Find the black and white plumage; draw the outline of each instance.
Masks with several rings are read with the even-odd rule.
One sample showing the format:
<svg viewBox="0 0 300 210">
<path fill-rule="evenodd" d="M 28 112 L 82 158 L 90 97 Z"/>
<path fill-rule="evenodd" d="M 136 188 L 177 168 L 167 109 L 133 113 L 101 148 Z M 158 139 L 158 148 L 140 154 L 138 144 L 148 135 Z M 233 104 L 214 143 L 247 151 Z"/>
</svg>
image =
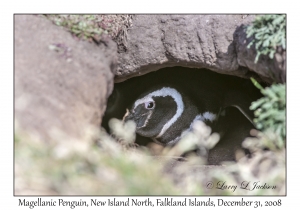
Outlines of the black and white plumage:
<svg viewBox="0 0 300 210">
<path fill-rule="evenodd" d="M 202 103 L 200 107 L 193 101 L 186 94 L 173 87 L 167 86 L 148 91 L 140 96 L 133 104 L 130 111 L 125 118 L 125 121 L 132 120 L 137 124 L 137 129 L 136 131 L 139 135 L 151 138 L 155 141 L 165 145 L 173 145 L 178 142 L 183 131 L 191 129 L 193 124 L 196 120 L 200 120 L 211 126 L 217 119 L 219 108 L 219 103 L 215 102 L 208 107 L 208 103 Z"/>
<path fill-rule="evenodd" d="M 208 152 L 208 164 L 218 164 L 223 161 L 230 161 L 235 160 L 235 151 L 241 148 L 242 140 L 249 135 L 250 128 L 254 128 L 252 122 L 253 116 L 253 112 L 249 110 L 250 103 L 261 97 L 260 91 L 255 88 L 250 80 L 215 73 L 209 70 L 201 69 L 193 69 L 181 67 L 170 67 L 146 74 L 140 77 L 136 77 L 129 79 L 124 82 L 115 84 L 113 92 L 109 98 L 106 111 L 102 121 L 102 126 L 109 131 L 108 121 L 112 118 L 122 119 L 125 113 L 126 108 L 131 110 L 125 120 L 133 120 L 138 124 L 136 143 L 142 145 L 146 146 L 152 138 L 164 145 L 171 145 L 176 143 L 179 139 L 180 133 L 190 128 L 191 123 L 196 119 L 202 120 L 213 129 L 211 130 L 220 134 L 221 138 L 217 145 Z M 144 124 L 147 119 L 146 112 L 150 112 L 152 107 L 149 103 L 149 110 L 138 106 L 134 108 L 135 102 L 156 91 L 165 88 L 174 88 L 181 96 L 184 107 L 184 111 L 181 115 L 164 133 L 161 137 L 156 138 L 166 123 L 176 112 L 177 108 L 170 108 L 176 104 L 176 102 L 171 95 L 163 97 L 156 96 L 152 97 L 155 102 L 155 107 L 152 111 L 151 118 L 148 114 L 148 123 Z M 156 109 L 161 103 L 165 107 L 160 111 Z M 158 98 L 165 98 L 164 102 Z M 146 114 L 143 117 L 142 113 Z"/>
</svg>

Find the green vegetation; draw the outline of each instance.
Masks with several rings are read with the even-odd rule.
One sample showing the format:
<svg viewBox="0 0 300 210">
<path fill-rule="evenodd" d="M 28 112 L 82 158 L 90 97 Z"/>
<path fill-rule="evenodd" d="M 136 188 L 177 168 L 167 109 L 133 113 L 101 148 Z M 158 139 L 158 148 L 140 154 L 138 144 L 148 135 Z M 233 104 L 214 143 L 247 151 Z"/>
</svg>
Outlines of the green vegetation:
<svg viewBox="0 0 300 210">
<path fill-rule="evenodd" d="M 93 41 L 100 41 L 103 37 L 103 35 L 107 35 L 114 39 L 120 31 L 124 30 L 131 25 L 131 15 L 47 15 L 45 16 L 56 24 L 56 25 L 64 27 L 77 37 L 87 40 Z"/>
<path fill-rule="evenodd" d="M 247 38 L 253 36 L 253 40 L 249 43 L 248 48 L 255 44 L 255 48 L 257 53 L 255 60 L 256 64 L 258 60 L 261 55 L 268 55 L 272 60 L 276 51 L 277 47 L 281 46 L 284 49 L 286 49 L 286 15 L 259 15 L 253 23 L 246 28 Z"/>
<path fill-rule="evenodd" d="M 286 136 L 286 84 L 274 84 L 269 87 L 263 88 L 255 81 L 252 79 L 254 83 L 261 91 L 264 97 L 252 103 L 250 109 L 255 111 L 255 117 L 254 121 L 256 125 L 256 127 L 264 132 L 272 131 L 273 132 L 281 138 L 279 139 L 285 140 Z"/>
<path fill-rule="evenodd" d="M 257 129 L 261 131 L 256 134 L 257 139 L 252 142 L 256 147 L 267 148 L 271 150 L 279 149 L 280 150 L 285 148 L 286 134 L 286 84 L 274 84 L 269 87 L 263 88 L 258 82 L 251 78 L 251 79 L 254 84 L 261 92 L 263 96 L 262 98 L 251 103 L 250 109 L 254 111 L 255 116 L 254 121 Z M 259 15 L 251 25 L 246 28 L 247 38 L 253 37 L 252 41 L 248 44 L 249 49 L 254 43 L 257 53 L 255 60 L 256 63 L 261 55 L 268 55 L 272 60 L 278 48 L 286 49 L 286 15 Z M 246 141 L 244 145 L 253 145 Z"/>
<path fill-rule="evenodd" d="M 120 121 L 114 120 L 110 124 L 117 139 L 109 135 L 104 131 L 96 132 L 81 141 L 57 139 L 48 143 L 28 135 L 16 127 L 15 144 L 15 194 L 33 195 L 285 195 L 285 148 L 264 151 L 257 138 L 248 138 L 244 146 L 253 151 L 253 158 L 243 157 L 236 163 L 225 163 L 221 166 L 205 166 L 203 158 L 191 155 L 184 161 L 176 162 L 176 157 L 183 151 L 199 146 L 199 142 L 195 141 L 195 137 L 203 134 L 201 142 L 211 148 L 212 142 L 216 143 L 218 139 L 215 134 L 211 135 L 208 127 L 200 127 L 197 132 L 186 134 L 182 142 L 173 148 L 164 148 L 159 156 L 153 156 L 149 148 L 133 145 L 134 133 L 130 132 L 132 125 L 125 125 Z M 253 188 L 253 183 L 258 180 L 261 185 L 277 186 L 274 189 L 240 189 L 241 183 L 246 180 L 250 182 L 249 187 Z M 229 189 L 221 190 L 217 185 L 225 181 L 229 185 L 237 186 L 236 190 Z M 208 182 L 213 184 L 211 189 L 207 186 Z M 130 134 L 122 135 L 129 132 Z"/>
<path fill-rule="evenodd" d="M 36 139 L 29 136 L 25 133 L 16 131 L 15 140 L 15 181 L 16 186 L 15 191 L 16 194 L 29 194 L 40 195 L 42 194 L 53 195 L 143 195 L 158 194 L 169 195 L 173 193 L 178 194 L 171 181 L 165 177 L 161 177 L 161 165 L 157 164 L 147 153 L 133 148 L 125 148 L 105 133 L 97 134 L 101 136 L 100 147 L 93 141 L 94 138 L 85 139 L 82 141 L 71 141 L 67 140 L 60 142 L 54 142 L 48 143 Z"/>
</svg>

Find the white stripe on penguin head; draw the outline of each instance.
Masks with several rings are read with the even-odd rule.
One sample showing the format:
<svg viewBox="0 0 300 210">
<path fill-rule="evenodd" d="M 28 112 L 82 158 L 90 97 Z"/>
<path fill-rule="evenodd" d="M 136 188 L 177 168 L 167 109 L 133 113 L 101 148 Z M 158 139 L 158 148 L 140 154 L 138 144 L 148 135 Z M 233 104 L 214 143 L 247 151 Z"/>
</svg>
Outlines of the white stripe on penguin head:
<svg viewBox="0 0 300 210">
<path fill-rule="evenodd" d="M 138 105 L 145 103 L 145 102 L 154 101 L 152 97 L 156 97 L 160 96 L 162 97 L 171 96 L 174 100 L 176 102 L 177 108 L 175 115 L 165 124 L 160 132 L 156 138 L 157 138 L 161 137 L 170 126 L 173 125 L 182 114 L 184 109 L 184 106 L 182 98 L 180 93 L 176 90 L 173 88 L 165 87 L 163 88 L 150 93 L 141 99 L 139 99 L 135 102 L 134 106 L 134 110 Z"/>
</svg>

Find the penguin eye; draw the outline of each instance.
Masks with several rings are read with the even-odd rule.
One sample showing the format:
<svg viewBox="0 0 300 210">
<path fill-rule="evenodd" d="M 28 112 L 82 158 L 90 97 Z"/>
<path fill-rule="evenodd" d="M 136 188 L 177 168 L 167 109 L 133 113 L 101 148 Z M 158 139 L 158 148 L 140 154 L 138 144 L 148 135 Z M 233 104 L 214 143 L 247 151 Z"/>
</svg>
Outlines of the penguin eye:
<svg viewBox="0 0 300 210">
<path fill-rule="evenodd" d="M 151 102 L 146 102 L 145 104 L 145 108 L 148 109 L 153 109 L 154 107 L 154 102 L 150 101 Z"/>
</svg>

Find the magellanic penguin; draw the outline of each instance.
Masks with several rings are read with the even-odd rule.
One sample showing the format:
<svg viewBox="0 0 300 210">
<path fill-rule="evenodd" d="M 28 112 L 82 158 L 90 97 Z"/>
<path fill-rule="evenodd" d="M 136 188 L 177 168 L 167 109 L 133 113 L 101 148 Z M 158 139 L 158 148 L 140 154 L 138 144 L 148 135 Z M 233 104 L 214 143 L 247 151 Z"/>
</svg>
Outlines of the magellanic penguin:
<svg viewBox="0 0 300 210">
<path fill-rule="evenodd" d="M 166 146 L 171 146 L 177 143 L 180 139 L 182 132 L 191 129 L 194 122 L 197 120 L 203 121 L 207 125 L 211 127 L 214 125 L 217 120 L 219 115 L 225 107 L 230 105 L 235 106 L 240 109 L 245 116 L 250 120 L 251 118 L 245 109 L 234 103 L 234 99 L 230 99 L 233 103 L 228 102 L 224 103 L 224 97 L 219 98 L 221 96 L 213 97 L 210 93 L 203 91 L 199 100 L 193 100 L 186 94 L 177 88 L 170 86 L 164 86 L 162 87 L 157 87 L 142 94 L 133 104 L 131 108 L 125 117 L 125 121 L 132 120 L 137 124 L 136 134 L 137 133 L 142 136 L 151 138 L 155 141 Z M 235 98 L 236 94 L 231 94 L 230 97 Z"/>
</svg>

